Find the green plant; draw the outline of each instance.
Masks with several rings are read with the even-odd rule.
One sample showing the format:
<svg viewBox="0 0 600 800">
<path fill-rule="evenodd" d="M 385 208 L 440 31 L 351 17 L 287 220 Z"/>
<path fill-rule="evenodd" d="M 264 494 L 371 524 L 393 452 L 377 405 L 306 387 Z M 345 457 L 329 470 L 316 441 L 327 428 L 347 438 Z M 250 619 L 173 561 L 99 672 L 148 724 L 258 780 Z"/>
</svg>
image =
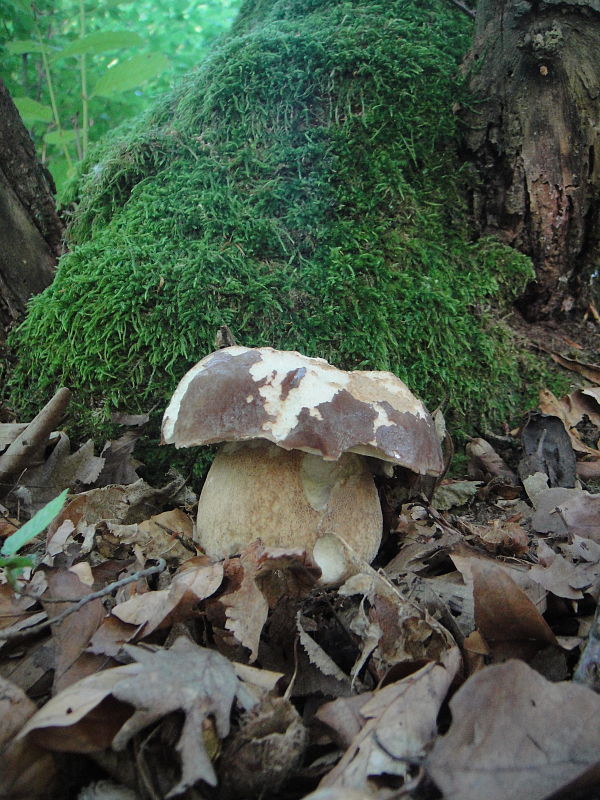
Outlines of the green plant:
<svg viewBox="0 0 600 800">
<path fill-rule="evenodd" d="M 52 521 L 58 516 L 66 501 L 68 490 L 64 491 L 38 511 L 29 521 L 24 524 L 13 534 L 6 538 L 0 550 L 0 567 L 5 571 L 6 577 L 11 586 L 15 587 L 16 580 L 24 568 L 34 566 L 35 562 L 32 556 L 17 556 L 18 552 L 33 539 L 45 530 Z"/>
<path fill-rule="evenodd" d="M 201 4 L 185 0 L 170 4 L 162 0 L 100 4 L 86 0 L 35 0 L 8 0 L 0 29 L 0 43 L 3 47 L 2 75 L 26 124 L 32 131 L 43 160 L 47 162 L 61 191 L 67 177 L 72 176 L 75 162 L 87 155 L 90 138 L 95 141 L 105 132 L 144 107 L 156 89 L 166 88 L 174 75 L 190 68 L 214 37 L 229 26 L 238 0 L 214 0 Z"/>
</svg>

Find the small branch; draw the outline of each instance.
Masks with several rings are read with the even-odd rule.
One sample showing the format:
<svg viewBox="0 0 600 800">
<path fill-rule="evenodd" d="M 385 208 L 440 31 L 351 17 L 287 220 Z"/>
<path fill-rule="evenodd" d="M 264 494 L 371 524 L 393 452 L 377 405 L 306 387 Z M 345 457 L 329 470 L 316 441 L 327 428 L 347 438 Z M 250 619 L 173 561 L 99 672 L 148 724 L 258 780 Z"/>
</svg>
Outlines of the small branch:
<svg viewBox="0 0 600 800">
<path fill-rule="evenodd" d="M 165 559 L 157 558 L 157 565 L 139 571 L 122 579 L 113 582 L 101 589 L 83 597 L 60 614 L 35 625 L 17 630 L 9 628 L 0 632 L 0 641 L 5 640 L 15 641 L 43 631 L 47 627 L 61 622 L 70 615 L 76 612 L 89 602 L 101 598 L 126 585 L 153 574 L 158 574 L 164 571 L 166 567 Z"/>
<path fill-rule="evenodd" d="M 70 397 L 70 390 L 63 387 L 58 391 L 0 457 L 0 484 L 4 482 L 9 478 L 29 466 L 29 461 L 46 442 L 51 432 L 55 430 L 65 411 Z"/>
<path fill-rule="evenodd" d="M 450 0 L 454 5 L 460 9 L 472 19 L 476 18 L 476 14 L 475 10 L 462 3 L 461 0 Z"/>
</svg>

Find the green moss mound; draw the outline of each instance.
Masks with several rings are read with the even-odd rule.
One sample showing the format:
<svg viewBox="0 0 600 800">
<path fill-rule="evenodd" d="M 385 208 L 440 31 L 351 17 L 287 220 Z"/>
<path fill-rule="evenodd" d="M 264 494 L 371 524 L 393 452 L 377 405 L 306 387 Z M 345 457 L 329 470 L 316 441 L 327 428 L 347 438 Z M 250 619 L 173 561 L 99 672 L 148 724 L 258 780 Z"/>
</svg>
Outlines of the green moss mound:
<svg viewBox="0 0 600 800">
<path fill-rule="evenodd" d="M 490 240 L 470 243 L 454 148 L 455 124 L 451 106 L 461 95 L 457 67 L 470 41 L 470 21 L 446 0 L 248 0 L 232 32 L 192 75 L 126 132 L 112 136 L 84 168 L 73 197 L 78 203 L 71 228 L 71 251 L 61 261 L 53 286 L 32 302 L 27 319 L 13 339 L 20 358 L 13 380 L 13 404 L 25 412 L 34 411 L 58 383 L 66 383 L 77 393 L 80 427 L 97 428 L 114 408 L 161 411 L 184 371 L 213 349 L 217 327 L 227 323 L 242 345 L 287 348 L 326 358 L 340 367 L 392 370 L 433 406 L 445 398 L 457 421 L 503 417 L 516 407 L 523 369 L 508 333 L 486 315 L 486 298 L 508 297 L 532 277 L 529 260 Z"/>
</svg>

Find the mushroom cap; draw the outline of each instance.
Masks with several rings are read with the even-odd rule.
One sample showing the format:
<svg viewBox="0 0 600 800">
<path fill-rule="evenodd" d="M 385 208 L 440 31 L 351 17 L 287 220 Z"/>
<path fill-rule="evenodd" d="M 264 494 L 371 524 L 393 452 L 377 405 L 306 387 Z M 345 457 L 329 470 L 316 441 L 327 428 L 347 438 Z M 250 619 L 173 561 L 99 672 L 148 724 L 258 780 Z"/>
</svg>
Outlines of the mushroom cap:
<svg viewBox="0 0 600 800">
<path fill-rule="evenodd" d="M 164 414 L 162 429 L 162 443 L 185 447 L 260 438 L 270 441 L 287 450 L 297 450 L 318 455 L 327 460 L 336 460 L 345 452 L 354 452 L 403 466 L 418 474 L 440 475 L 443 470 L 443 459 L 433 420 L 420 400 L 415 397 L 403 382 L 391 373 L 378 371 L 342 371 L 323 359 L 308 357 L 294 351 L 279 351 L 269 347 L 255 348 L 234 346 L 219 350 L 207 356 L 190 369 L 180 382 Z"/>
</svg>

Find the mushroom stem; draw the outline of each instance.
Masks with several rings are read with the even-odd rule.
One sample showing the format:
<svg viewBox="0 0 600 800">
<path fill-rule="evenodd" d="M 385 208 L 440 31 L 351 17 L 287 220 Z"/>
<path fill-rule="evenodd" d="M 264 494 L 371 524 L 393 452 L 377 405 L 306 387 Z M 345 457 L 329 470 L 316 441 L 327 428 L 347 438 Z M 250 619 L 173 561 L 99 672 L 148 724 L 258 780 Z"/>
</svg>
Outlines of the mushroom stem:
<svg viewBox="0 0 600 800">
<path fill-rule="evenodd" d="M 340 583 L 352 570 L 351 563 L 337 535 L 350 543 L 357 556 L 371 563 L 380 545 L 382 529 L 382 513 L 376 488 L 365 458 L 354 453 L 345 453 L 336 461 L 326 461 L 319 456 L 298 451 L 287 451 L 265 440 L 257 439 L 249 442 L 224 444 L 218 453 L 209 472 L 199 501 L 197 533 L 199 543 L 212 558 L 224 558 L 240 551 L 258 537 L 268 547 L 302 547 L 311 553 L 323 572 L 322 584 Z"/>
</svg>

